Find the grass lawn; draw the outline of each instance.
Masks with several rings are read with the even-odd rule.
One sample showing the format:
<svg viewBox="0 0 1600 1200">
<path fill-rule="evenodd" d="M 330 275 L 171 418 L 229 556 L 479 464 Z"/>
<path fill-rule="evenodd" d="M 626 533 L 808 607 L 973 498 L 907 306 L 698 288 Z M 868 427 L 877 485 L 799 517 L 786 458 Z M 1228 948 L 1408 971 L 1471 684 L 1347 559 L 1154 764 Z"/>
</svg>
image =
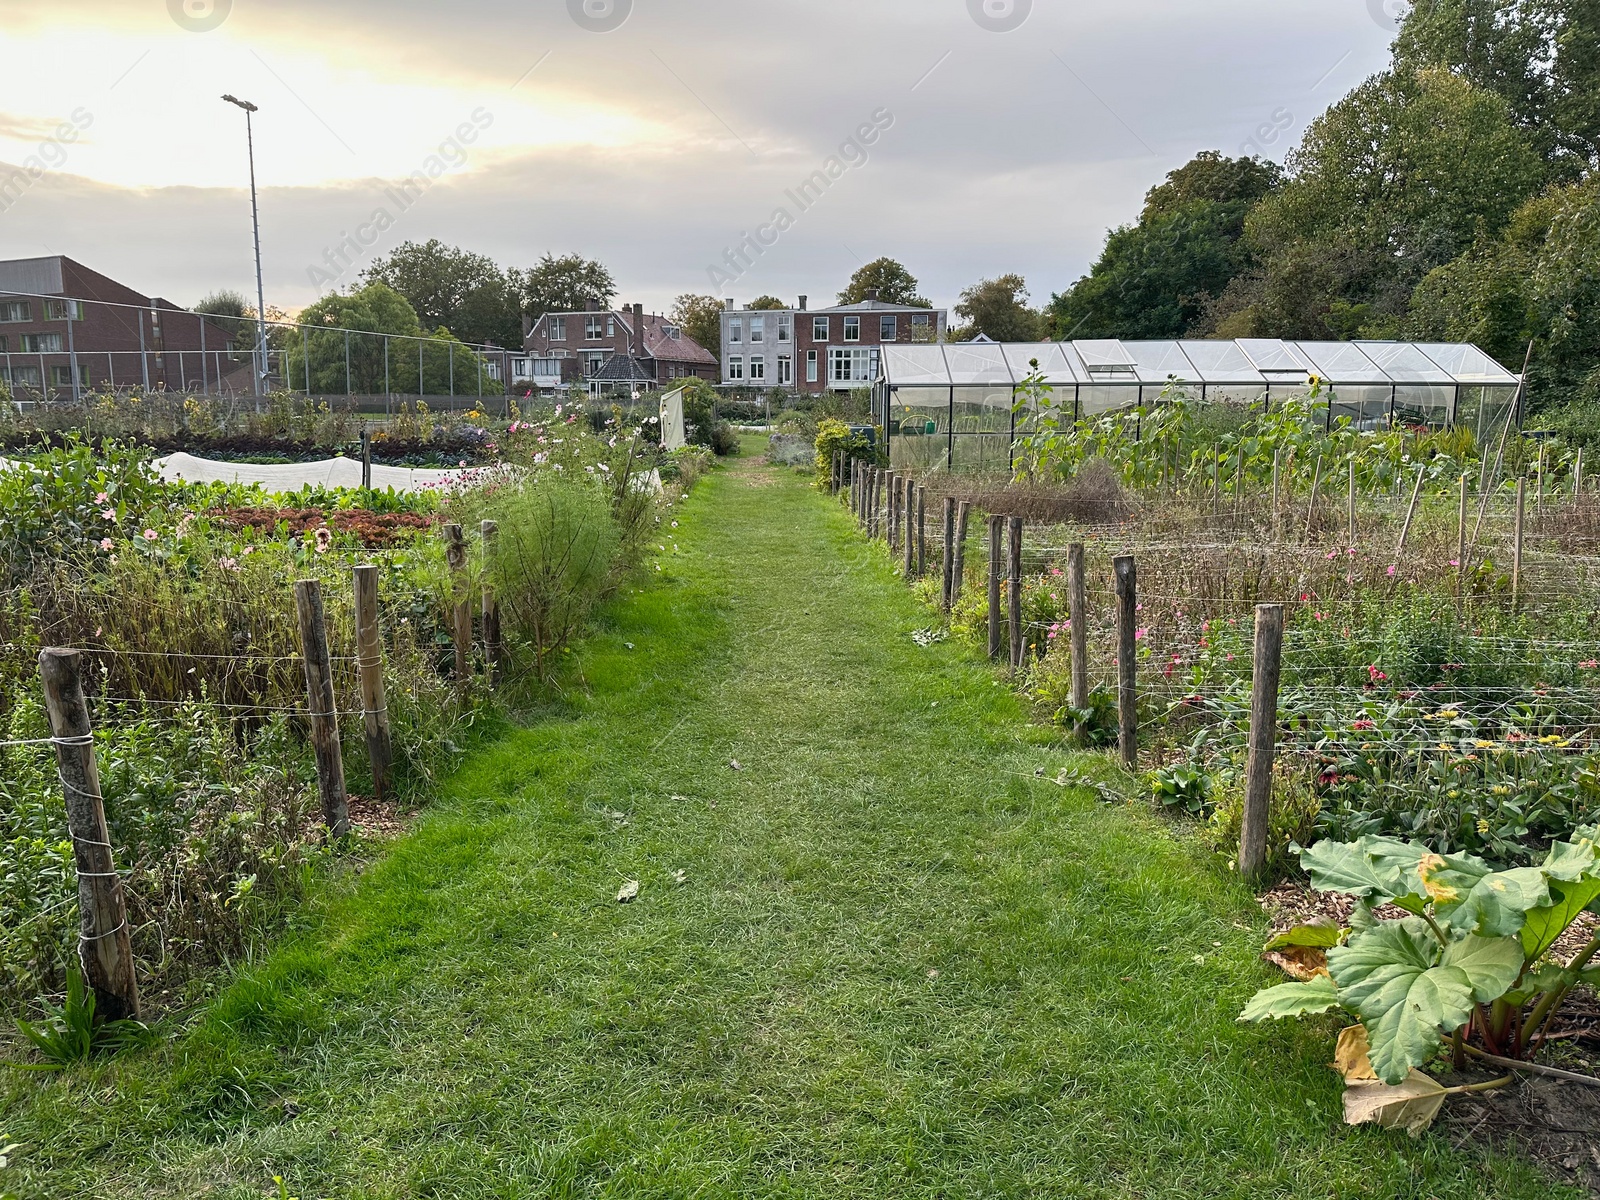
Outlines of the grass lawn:
<svg viewBox="0 0 1600 1200">
<path fill-rule="evenodd" d="M 907 633 L 932 621 L 838 509 L 788 475 L 747 463 L 713 476 L 684 506 L 658 573 L 619 599 L 574 661 L 562 708 L 476 753 L 411 833 L 360 878 L 326 887 L 292 933 L 162 1048 L 46 1080 L 5 1072 L 0 1139 L 19 1141 L 41 1197 L 262 1197 L 278 1173 L 298 1197 L 1293 1197 L 1540 1198 L 1564 1195 L 1516 1160 L 1341 1124 L 1329 1022 L 1240 1027 L 1233 1018 L 1270 971 L 1255 960 L 1265 924 L 1250 896 L 1144 807 L 1115 808 L 1047 781 L 1065 761 L 990 671 L 961 646 L 916 647 Z M 614 900 L 627 880 L 640 883 L 632 904 Z"/>
</svg>

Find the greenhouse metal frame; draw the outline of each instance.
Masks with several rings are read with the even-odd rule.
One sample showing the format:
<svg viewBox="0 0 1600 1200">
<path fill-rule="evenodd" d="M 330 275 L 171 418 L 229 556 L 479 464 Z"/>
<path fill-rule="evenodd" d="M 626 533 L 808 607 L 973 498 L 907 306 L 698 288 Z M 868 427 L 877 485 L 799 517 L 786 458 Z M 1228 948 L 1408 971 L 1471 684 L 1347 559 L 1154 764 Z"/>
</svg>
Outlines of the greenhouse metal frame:
<svg viewBox="0 0 1600 1200">
<path fill-rule="evenodd" d="M 1172 392 L 1200 402 L 1267 403 L 1308 394 L 1313 376 L 1328 390 L 1327 426 L 1347 416 L 1355 429 L 1371 431 L 1399 424 L 1436 428 L 1468 424 L 1479 438 L 1499 426 L 1516 400 L 1520 379 L 1474 345 L 1458 343 L 1284 341 L 1277 339 L 1128 341 L 1101 339 L 1038 343 L 957 342 L 884 346 L 874 393 L 874 413 L 883 426 L 892 466 L 966 470 L 1010 468 L 1015 437 L 1025 432 L 1032 412 L 1015 413 L 1016 401 L 1034 361 L 1061 415 L 1075 420 L 1155 402 Z"/>
</svg>

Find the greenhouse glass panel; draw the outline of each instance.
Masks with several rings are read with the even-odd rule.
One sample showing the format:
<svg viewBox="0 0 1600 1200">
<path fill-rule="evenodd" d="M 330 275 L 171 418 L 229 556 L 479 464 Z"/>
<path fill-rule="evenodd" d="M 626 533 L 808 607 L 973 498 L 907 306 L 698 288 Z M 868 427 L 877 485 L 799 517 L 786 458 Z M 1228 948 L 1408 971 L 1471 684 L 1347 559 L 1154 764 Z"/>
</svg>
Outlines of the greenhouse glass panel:
<svg viewBox="0 0 1600 1200">
<path fill-rule="evenodd" d="M 1011 441 L 1007 436 L 958 434 L 953 438 L 951 468 L 955 472 L 984 472 L 1009 471 L 1011 467 Z"/>
<path fill-rule="evenodd" d="M 906 386 L 949 386 L 950 379 L 942 345 L 886 345 L 882 347 L 883 353 L 882 367 L 886 378 L 891 384 Z"/>
<path fill-rule="evenodd" d="M 1012 388 L 1008 385 L 1004 387 L 958 387 L 954 389 L 954 400 L 951 421 L 954 432 L 958 434 L 1003 434 L 1009 441 L 1011 430 Z"/>
<path fill-rule="evenodd" d="M 1114 410 L 1132 407 L 1137 404 L 1139 396 L 1139 385 L 1130 382 L 1125 384 L 1109 383 L 1081 384 L 1078 394 L 1078 414 L 1080 419 L 1092 418 Z"/>
<path fill-rule="evenodd" d="M 1073 347 L 1082 363 L 1094 374 L 1109 373 L 1134 373 L 1135 365 L 1134 359 L 1121 341 L 1114 339 L 1085 339 L 1072 342 Z"/>
<path fill-rule="evenodd" d="M 1330 423 L 1335 427 L 1342 418 L 1349 418 L 1352 429 L 1360 432 L 1374 432 L 1387 427 L 1393 389 L 1390 384 L 1379 384 L 1336 386 L 1327 393 L 1330 410 Z"/>
<path fill-rule="evenodd" d="M 1172 376 L 1181 381 L 1199 384 L 1201 376 L 1176 341 L 1132 341 L 1121 344 L 1135 362 L 1135 370 L 1140 381 L 1147 384 L 1165 385 Z M 1145 397 L 1150 398 L 1149 388 Z"/>
<path fill-rule="evenodd" d="M 1388 342 L 1360 342 L 1358 346 L 1394 381 L 1400 383 L 1453 383 L 1455 378 L 1410 343 Z"/>
<path fill-rule="evenodd" d="M 1257 393 L 1265 388 L 1265 379 L 1234 341 L 1189 340 L 1178 344 L 1199 375 L 1200 381 L 1208 383 L 1259 385 Z"/>
<path fill-rule="evenodd" d="M 1402 383 L 1396 387 L 1393 422 L 1396 426 L 1435 429 L 1449 425 L 1456 397 L 1455 385 Z"/>
<path fill-rule="evenodd" d="M 1374 383 L 1388 385 L 1391 377 L 1351 342 L 1304 342 L 1294 343 L 1296 348 L 1312 365 L 1325 383 L 1346 384 Z"/>
<path fill-rule="evenodd" d="M 1020 384 L 1033 370 L 1030 364 L 1032 360 L 1037 360 L 1046 382 L 1052 385 L 1067 385 L 1069 392 L 1072 384 L 1079 381 L 1079 376 L 1061 345 L 1056 343 L 1006 343 L 1000 347 L 1016 382 Z"/>
<path fill-rule="evenodd" d="M 1204 400 L 1209 403 L 1221 403 L 1248 406 L 1260 403 L 1266 395 L 1268 388 L 1266 381 L 1250 384 L 1206 384 Z"/>
<path fill-rule="evenodd" d="M 949 412 L 951 393 L 950 388 L 904 387 L 891 394 L 889 433 L 891 466 L 927 469 L 944 465 L 948 456 Z"/>
<path fill-rule="evenodd" d="M 1000 345 L 993 343 L 955 343 L 943 345 L 951 382 L 956 385 L 982 385 L 1003 384 L 1008 388 L 1015 382 Z"/>
<path fill-rule="evenodd" d="M 1419 343 L 1414 347 L 1447 372 L 1456 382 L 1515 385 L 1518 377 L 1475 346 L 1468 344 Z"/>
<path fill-rule="evenodd" d="M 1310 373 L 1310 364 L 1300 356 L 1291 344 L 1277 339 L 1239 339 L 1237 345 L 1249 358 L 1258 371 L 1267 376 L 1280 375 L 1304 375 Z"/>
</svg>

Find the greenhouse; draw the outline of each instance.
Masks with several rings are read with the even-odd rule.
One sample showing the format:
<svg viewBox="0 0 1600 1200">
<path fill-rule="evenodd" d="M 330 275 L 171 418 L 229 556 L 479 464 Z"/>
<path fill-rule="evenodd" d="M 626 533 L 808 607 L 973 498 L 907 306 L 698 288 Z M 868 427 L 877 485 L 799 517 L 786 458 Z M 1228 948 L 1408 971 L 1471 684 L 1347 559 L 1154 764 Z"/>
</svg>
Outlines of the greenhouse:
<svg viewBox="0 0 1600 1200">
<path fill-rule="evenodd" d="M 1367 341 L 1324 342 L 1265 339 L 1169 341 L 1105 340 L 1027 343 L 971 342 L 884 346 L 874 398 L 894 466 L 969 470 L 1009 468 L 1014 437 L 1026 431 L 1029 412 L 1013 413 L 1024 382 L 1035 369 L 1050 389 L 1050 401 L 1065 419 L 1082 419 L 1179 395 L 1199 402 L 1269 403 L 1307 394 L 1315 377 L 1329 400 L 1325 418 L 1330 425 L 1344 417 L 1362 431 L 1401 425 L 1437 428 L 1453 424 L 1470 426 L 1481 440 L 1504 419 L 1516 396 L 1519 378 L 1473 345 Z"/>
</svg>

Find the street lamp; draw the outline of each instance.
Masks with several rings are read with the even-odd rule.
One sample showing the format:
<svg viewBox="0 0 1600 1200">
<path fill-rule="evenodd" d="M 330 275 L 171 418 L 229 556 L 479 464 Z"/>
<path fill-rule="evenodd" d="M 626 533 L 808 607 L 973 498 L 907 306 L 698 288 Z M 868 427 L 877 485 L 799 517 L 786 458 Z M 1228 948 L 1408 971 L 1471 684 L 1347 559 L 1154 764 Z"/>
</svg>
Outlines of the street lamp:
<svg viewBox="0 0 1600 1200">
<path fill-rule="evenodd" d="M 267 344 L 258 206 L 253 156 L 253 132 L 250 115 L 259 110 L 257 105 L 226 93 L 221 99 L 242 109 L 246 112 L 247 134 L 247 145 L 249 164 L 254 242 L 258 298 L 258 336 L 255 361 L 256 393 L 257 397 L 262 396 L 268 373 Z"/>
</svg>

